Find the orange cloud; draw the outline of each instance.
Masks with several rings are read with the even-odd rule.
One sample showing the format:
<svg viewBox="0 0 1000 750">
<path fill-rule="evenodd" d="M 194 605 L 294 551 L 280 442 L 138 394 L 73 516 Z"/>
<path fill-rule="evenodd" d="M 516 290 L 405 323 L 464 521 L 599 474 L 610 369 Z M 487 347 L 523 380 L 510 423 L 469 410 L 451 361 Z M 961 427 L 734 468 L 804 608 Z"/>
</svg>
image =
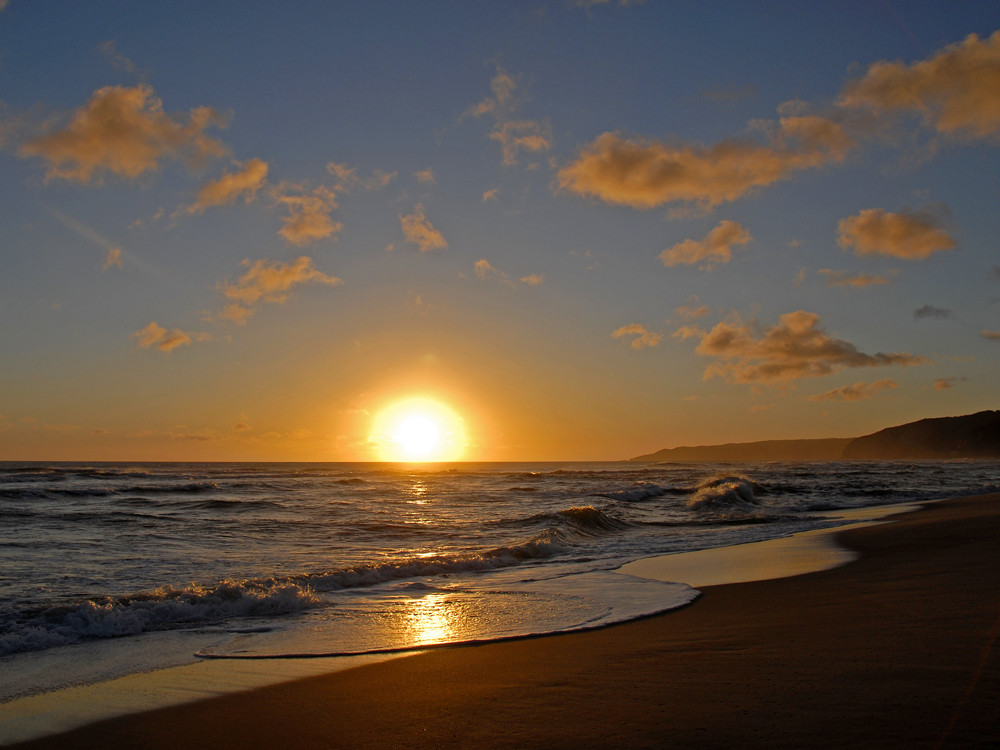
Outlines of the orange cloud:
<svg viewBox="0 0 1000 750">
<path fill-rule="evenodd" d="M 113 267 L 123 268 L 121 248 L 110 248 L 107 252 L 102 268 L 103 270 L 107 270 Z"/>
<path fill-rule="evenodd" d="M 641 349 L 645 347 L 655 347 L 662 341 L 662 334 L 649 331 L 643 324 L 630 324 L 621 327 L 612 333 L 612 337 L 616 339 L 628 336 L 636 336 L 630 343 L 630 346 L 635 349 Z"/>
<path fill-rule="evenodd" d="M 490 134 L 490 138 L 497 141 L 501 144 L 504 165 L 511 166 L 517 163 L 520 152 L 525 151 L 535 153 L 550 150 L 552 143 L 551 135 L 546 124 L 528 120 L 500 122 Z"/>
<path fill-rule="evenodd" d="M 905 366 L 928 363 L 926 358 L 905 353 L 878 353 L 871 355 L 860 352 L 852 343 L 832 337 L 819 327 L 820 319 L 815 313 L 800 310 L 782 315 L 777 325 L 761 332 L 756 326 L 745 323 L 735 316 L 718 324 L 710 331 L 701 335 L 701 340 L 696 350 L 699 355 L 717 358 L 717 362 L 706 369 L 705 378 L 721 377 L 732 383 L 776 383 L 826 375 L 848 368 L 896 365 Z"/>
<path fill-rule="evenodd" d="M 209 207 L 230 204 L 242 195 L 247 203 L 255 198 L 258 191 L 265 182 L 268 172 L 268 164 L 261 159 L 253 158 L 247 162 L 244 168 L 240 172 L 226 174 L 219 178 L 204 185 L 199 192 L 196 202 L 187 209 L 189 213 L 200 213 Z"/>
<path fill-rule="evenodd" d="M 387 172 L 378 169 L 374 170 L 369 177 L 358 177 L 356 167 L 349 167 L 345 164 L 338 164 L 331 161 L 327 166 L 327 171 L 331 173 L 336 179 L 335 191 L 348 191 L 358 187 L 369 191 L 382 189 L 392 182 L 397 176 L 397 172 Z"/>
<path fill-rule="evenodd" d="M 47 178 L 58 178 L 86 183 L 103 172 L 133 179 L 158 168 L 161 160 L 167 158 L 179 159 L 193 165 L 224 155 L 227 149 L 221 142 L 205 134 L 207 127 L 224 125 L 223 117 L 208 107 L 194 108 L 185 120 L 172 118 L 163 112 L 161 102 L 147 83 L 133 87 L 109 86 L 97 90 L 86 105 L 75 112 L 65 127 L 27 141 L 21 148 L 22 156 L 37 156 L 48 162 Z"/>
<path fill-rule="evenodd" d="M 965 382 L 967 379 L 963 377 L 946 377 L 944 378 L 938 378 L 933 381 L 933 388 L 936 390 L 945 390 L 953 388 L 959 382 Z"/>
<path fill-rule="evenodd" d="M 826 285 L 829 287 L 844 287 L 861 288 L 875 285 L 890 284 L 892 280 L 884 276 L 876 276 L 865 274 L 860 274 L 852 275 L 847 272 L 828 269 L 819 269 L 818 273 L 827 277 Z"/>
<path fill-rule="evenodd" d="M 414 175 L 418 182 L 425 184 L 436 184 L 436 179 L 432 169 L 427 167 L 426 169 L 415 172 Z"/>
<path fill-rule="evenodd" d="M 864 107 L 884 112 L 917 113 L 941 134 L 989 137 L 1000 133 L 1000 30 L 983 40 L 973 33 L 963 41 L 946 47 L 932 57 L 908 66 L 901 62 L 878 62 L 870 66 L 864 76 L 846 86 L 839 104 L 846 107 Z"/>
<path fill-rule="evenodd" d="M 284 186 L 275 191 L 275 199 L 278 204 L 287 208 L 290 214 L 283 219 L 283 225 L 278 233 L 287 241 L 297 246 L 303 246 L 338 233 L 342 230 L 343 224 L 332 219 L 330 214 L 337 206 L 336 192 L 320 185 L 309 194 L 297 194 L 285 192 L 290 189 L 297 190 L 303 189 L 296 186 Z"/>
<path fill-rule="evenodd" d="M 465 112 L 462 116 L 482 117 L 488 114 L 495 122 L 489 137 L 501 144 L 504 165 L 512 166 L 518 163 L 519 155 L 524 152 L 537 153 L 549 150 L 552 145 L 552 136 L 547 123 L 523 119 L 519 120 L 512 119 L 513 114 L 519 107 L 522 97 L 518 96 L 519 82 L 503 69 L 498 66 L 497 73 L 491 81 L 492 96 L 485 99 Z"/>
<path fill-rule="evenodd" d="M 422 206 L 417 205 L 411 214 L 399 216 L 404 237 L 407 242 L 417 245 L 421 253 L 437 249 L 447 248 L 448 244 L 441 232 L 436 229 L 426 217 Z"/>
<path fill-rule="evenodd" d="M 474 269 L 476 275 L 479 279 L 483 280 L 490 275 L 506 276 L 499 271 L 486 259 L 481 259 L 475 263 Z"/>
<path fill-rule="evenodd" d="M 223 282 L 218 286 L 227 298 L 236 301 L 226 306 L 219 316 L 238 324 L 244 323 L 255 311 L 250 307 L 261 302 L 274 303 L 284 303 L 288 299 L 291 288 L 304 283 L 319 283 L 335 286 L 343 283 L 342 279 L 322 273 L 312 265 L 312 258 L 303 256 L 290 263 L 244 260 L 242 264 L 250 268 L 235 282 Z"/>
<path fill-rule="evenodd" d="M 706 316 L 710 314 L 710 308 L 706 305 L 702 304 L 698 305 L 699 299 L 696 295 L 688 300 L 693 304 L 688 304 L 680 306 L 675 309 L 677 316 L 683 320 L 695 320 Z"/>
<path fill-rule="evenodd" d="M 513 288 L 517 286 L 517 282 L 511 279 L 507 273 L 498 269 L 485 259 L 481 259 L 475 263 L 474 270 L 476 275 L 480 280 L 484 280 L 488 277 L 492 276 L 502 283 Z M 544 275 L 540 274 L 530 274 L 520 278 L 519 281 L 530 286 L 536 286 L 541 285 L 544 281 Z"/>
<path fill-rule="evenodd" d="M 468 110 L 466 114 L 475 117 L 480 117 L 487 114 L 497 115 L 513 107 L 514 95 L 518 85 L 512 76 L 498 66 L 496 74 L 491 82 L 492 97 L 488 97 Z"/>
<path fill-rule="evenodd" d="M 740 198 L 750 190 L 790 178 L 796 172 L 842 161 L 855 143 L 838 123 L 816 116 L 782 117 L 776 127 L 770 127 L 767 145 L 732 140 L 710 147 L 685 144 L 671 145 L 654 141 L 627 140 L 614 133 L 604 133 L 582 151 L 577 159 L 559 171 L 557 181 L 560 188 L 581 195 L 592 196 L 609 203 L 647 209 L 673 202 L 695 203 L 705 209 Z"/>
<path fill-rule="evenodd" d="M 711 270 L 715 265 L 728 263 L 731 259 L 731 249 L 733 245 L 742 245 L 751 241 L 753 236 L 737 222 L 725 220 L 709 232 L 703 241 L 688 239 L 661 252 L 659 258 L 665 266 L 702 264 L 702 270 Z"/>
<path fill-rule="evenodd" d="M 1000 341 L 1000 331 L 996 331 L 984 329 L 981 333 L 982 337 L 988 340 L 996 341 Z"/>
<path fill-rule="evenodd" d="M 884 390 L 898 387 L 897 383 L 891 379 L 884 379 L 868 384 L 861 382 L 838 388 L 822 393 L 810 396 L 808 400 L 816 402 L 828 400 L 833 401 L 854 401 L 871 399 L 878 393 Z"/>
<path fill-rule="evenodd" d="M 190 345 L 192 341 L 192 335 L 199 341 L 211 340 L 211 335 L 202 333 L 197 334 L 190 334 L 178 329 L 168 330 L 155 322 L 151 322 L 144 328 L 132 334 L 130 338 L 137 338 L 139 348 L 150 348 L 154 347 L 160 351 L 169 352 L 178 347 Z"/>
<path fill-rule="evenodd" d="M 882 255 L 910 260 L 922 260 L 937 252 L 954 248 L 955 240 L 939 227 L 940 219 L 927 212 L 910 212 L 890 213 L 882 209 L 866 209 L 856 215 L 841 220 L 838 225 L 838 244 L 845 249 L 852 249 L 858 255 Z"/>
</svg>

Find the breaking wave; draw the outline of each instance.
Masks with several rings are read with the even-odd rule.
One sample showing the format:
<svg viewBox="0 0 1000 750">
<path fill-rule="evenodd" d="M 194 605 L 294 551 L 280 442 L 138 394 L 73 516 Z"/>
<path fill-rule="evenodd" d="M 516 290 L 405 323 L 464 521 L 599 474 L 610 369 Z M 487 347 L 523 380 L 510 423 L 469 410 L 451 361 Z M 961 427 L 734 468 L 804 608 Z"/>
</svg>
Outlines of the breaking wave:
<svg viewBox="0 0 1000 750">
<path fill-rule="evenodd" d="M 688 500 L 688 507 L 694 510 L 724 513 L 749 513 L 758 512 L 760 508 L 756 493 L 762 490 L 760 485 L 744 477 L 726 476 L 711 479 L 701 484 Z"/>
<path fill-rule="evenodd" d="M 235 617 L 270 616 L 292 613 L 319 606 L 321 602 L 308 587 L 302 587 L 288 581 L 223 581 L 212 587 L 192 586 L 181 589 L 166 587 L 151 592 L 124 597 L 89 600 L 74 605 L 49 608 L 36 613 L 24 613 L 0 634 L 0 656 L 13 653 L 38 650 L 92 639 L 111 638 L 196 625 L 205 625 Z"/>
</svg>

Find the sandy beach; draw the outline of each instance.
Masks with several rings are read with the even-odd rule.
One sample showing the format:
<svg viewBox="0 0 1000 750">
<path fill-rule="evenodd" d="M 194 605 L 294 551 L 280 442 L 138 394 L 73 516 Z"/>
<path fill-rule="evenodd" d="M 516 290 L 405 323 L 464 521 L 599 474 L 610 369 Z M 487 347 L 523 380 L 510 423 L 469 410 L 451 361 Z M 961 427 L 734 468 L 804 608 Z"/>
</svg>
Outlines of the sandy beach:
<svg viewBox="0 0 1000 750">
<path fill-rule="evenodd" d="M 14 747 L 35 748 L 173 748 L 604 747 L 983 747 L 1000 745 L 1000 674 L 996 642 L 1000 623 L 1000 494 L 938 502 L 880 525 L 842 530 L 838 540 L 860 556 L 840 568 L 783 579 L 706 587 L 700 600 L 680 611 L 591 632 L 438 650 L 336 673 L 103 722 Z"/>
</svg>

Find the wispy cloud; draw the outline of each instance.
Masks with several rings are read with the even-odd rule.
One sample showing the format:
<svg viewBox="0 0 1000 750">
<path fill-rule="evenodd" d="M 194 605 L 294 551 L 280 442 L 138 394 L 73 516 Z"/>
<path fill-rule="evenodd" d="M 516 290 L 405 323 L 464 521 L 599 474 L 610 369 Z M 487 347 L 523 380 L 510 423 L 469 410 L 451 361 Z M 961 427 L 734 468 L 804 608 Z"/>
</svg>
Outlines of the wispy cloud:
<svg viewBox="0 0 1000 750">
<path fill-rule="evenodd" d="M 154 321 L 149 323 L 146 327 L 132 334 L 131 338 L 137 339 L 139 348 L 155 348 L 161 351 L 169 352 L 178 347 L 190 345 L 192 340 L 205 341 L 212 339 L 211 334 L 203 333 L 191 333 L 176 329 L 169 330 L 161 326 Z"/>
<path fill-rule="evenodd" d="M 939 319 L 949 319 L 952 315 L 952 311 L 948 309 L 936 307 L 928 304 L 921 307 L 914 311 L 914 319 L 921 319 L 932 318 Z"/>
<path fill-rule="evenodd" d="M 507 273 L 498 269 L 485 259 L 481 259 L 475 263 L 474 270 L 475 274 L 481 280 L 485 280 L 492 277 L 501 283 L 512 287 L 516 287 L 518 282 L 531 286 L 538 286 L 544 283 L 544 274 L 529 274 L 521 277 L 516 281 Z"/>
<path fill-rule="evenodd" d="M 657 346 L 663 338 L 662 334 L 650 331 L 643 324 L 631 324 L 620 327 L 611 334 L 613 338 L 617 339 L 630 336 L 634 337 L 629 343 L 632 348 L 637 349 Z"/>
<path fill-rule="evenodd" d="M 893 379 L 883 379 L 869 384 L 862 381 L 851 385 L 841 387 L 819 394 L 809 396 L 809 401 L 850 401 L 867 400 L 872 398 L 881 391 L 897 388 L 898 384 Z"/>
<path fill-rule="evenodd" d="M 497 141 L 501 144 L 504 165 L 509 166 L 517 164 L 520 152 L 528 152 L 537 153 L 549 150 L 552 145 L 552 137 L 547 124 L 529 120 L 513 120 L 498 124 L 490 134 L 490 138 Z"/>
<path fill-rule="evenodd" d="M 86 105 L 74 112 L 66 124 L 25 142 L 20 149 L 21 156 L 43 158 L 48 164 L 47 177 L 88 183 L 106 173 L 128 178 L 135 178 L 159 168 L 162 159 L 178 159 L 190 165 L 198 165 L 209 159 L 224 156 L 227 149 L 220 141 L 207 135 L 206 129 L 224 125 L 224 118 L 211 108 L 199 107 L 192 110 L 187 117 L 172 117 L 164 113 L 161 102 L 147 83 L 133 87 L 109 86 L 97 90 Z"/>
<path fill-rule="evenodd" d="M 866 209 L 856 215 L 842 219 L 838 225 L 838 244 L 845 249 L 852 249 L 858 255 L 881 255 L 910 260 L 922 260 L 937 252 L 955 248 L 955 240 L 941 228 L 941 219 L 929 211 L 891 213 L 881 209 Z"/>
<path fill-rule="evenodd" d="M 116 248 L 110 248 L 106 253 L 102 269 L 106 271 L 113 267 L 122 268 L 122 252 L 120 248 L 114 247 Z"/>
<path fill-rule="evenodd" d="M 244 260 L 243 265 L 249 268 L 236 282 L 221 282 L 219 288 L 227 299 L 234 300 L 219 314 L 222 318 L 241 325 L 254 313 L 254 306 L 262 302 L 279 304 L 287 301 L 293 288 L 304 283 L 318 283 L 333 286 L 343 284 L 342 279 L 323 273 L 314 267 L 312 258 L 303 256 L 290 263 L 260 259 L 256 261 Z"/>
<path fill-rule="evenodd" d="M 710 314 L 711 311 L 708 305 L 702 304 L 696 295 L 688 300 L 689 304 L 682 305 L 675 308 L 676 315 L 682 320 L 688 321 L 702 318 Z"/>
<path fill-rule="evenodd" d="M 112 67 L 130 74 L 137 74 L 138 70 L 135 64 L 127 57 L 118 51 L 115 40 L 108 40 L 98 45 L 98 49 Z"/>
<path fill-rule="evenodd" d="M 967 381 L 967 378 L 963 377 L 944 377 L 935 379 L 932 386 L 936 390 L 947 390 L 955 387 L 958 383 Z"/>
<path fill-rule="evenodd" d="M 925 357 L 901 353 L 887 353 L 865 354 L 850 342 L 832 337 L 821 328 L 819 315 L 800 310 L 782 315 L 777 325 L 764 329 L 754 324 L 744 322 L 735 314 L 700 336 L 700 342 L 696 350 L 699 355 L 717 359 L 705 370 L 705 378 L 720 377 L 732 383 L 779 383 L 831 374 L 847 368 L 920 365 L 929 362 Z"/>
<path fill-rule="evenodd" d="M 424 184 L 436 184 L 436 179 L 433 170 L 428 167 L 428 168 L 415 172 L 414 175 L 418 182 Z"/>
<path fill-rule="evenodd" d="M 405 240 L 409 243 L 417 245 L 421 253 L 448 247 L 448 243 L 442 234 L 427 218 L 421 205 L 417 205 L 411 214 L 400 215 L 400 223 Z"/>
<path fill-rule="evenodd" d="M 725 220 L 709 232 L 702 241 L 687 239 L 661 252 L 659 257 L 664 266 L 700 264 L 701 270 L 711 270 L 715 265 L 728 263 L 732 258 L 732 246 L 747 244 L 753 239 L 749 232 L 736 222 Z"/>
<path fill-rule="evenodd" d="M 188 207 L 188 213 L 200 213 L 209 207 L 231 204 L 241 196 L 248 203 L 252 201 L 265 182 L 268 172 L 268 163 L 258 158 L 254 158 L 245 163 L 239 171 L 227 174 L 204 185 L 199 192 L 195 203 Z"/>
<path fill-rule="evenodd" d="M 356 167 L 330 162 L 326 167 L 328 172 L 336 178 L 333 190 L 337 192 L 344 192 L 359 189 L 370 191 L 379 190 L 386 187 L 397 178 L 397 172 L 388 172 L 378 169 L 373 170 L 366 178 L 358 175 Z"/>
<path fill-rule="evenodd" d="M 462 117 L 470 116 L 476 118 L 488 116 L 494 120 L 494 127 L 488 136 L 501 145 L 502 159 L 504 166 L 512 166 L 518 163 L 520 155 L 525 152 L 536 154 L 547 151 L 552 147 L 551 129 L 547 122 L 514 117 L 514 113 L 519 109 L 522 99 L 519 81 L 498 65 L 496 73 L 491 82 L 492 95 L 467 110 Z"/>
<path fill-rule="evenodd" d="M 981 334 L 983 338 L 992 341 L 1000 341 L 1000 330 L 994 330 L 984 329 Z"/>
<path fill-rule="evenodd" d="M 877 285 L 891 284 L 893 280 L 885 276 L 881 276 L 866 274 L 851 274 L 845 271 L 841 271 L 829 269 L 819 269 L 818 273 L 826 277 L 826 286 L 831 287 L 841 287 L 862 288 Z"/>
</svg>

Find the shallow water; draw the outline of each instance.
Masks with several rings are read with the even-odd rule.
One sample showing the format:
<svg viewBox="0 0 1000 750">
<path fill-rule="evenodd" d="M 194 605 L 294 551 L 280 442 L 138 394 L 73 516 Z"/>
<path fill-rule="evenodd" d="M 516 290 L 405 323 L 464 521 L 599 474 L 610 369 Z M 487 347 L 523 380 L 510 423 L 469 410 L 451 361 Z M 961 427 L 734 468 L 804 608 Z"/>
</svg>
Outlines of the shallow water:
<svg viewBox="0 0 1000 750">
<path fill-rule="evenodd" d="M 460 464 L 431 468 L 370 464 L 0 464 L 0 669 L 4 671 L 0 700 L 186 663 L 196 654 L 239 657 L 370 652 L 591 627 L 681 606 L 697 594 L 682 581 L 669 583 L 607 574 L 625 562 L 643 557 L 783 537 L 796 532 L 841 524 L 840 510 L 997 490 L 1000 467 L 990 462 L 858 463 L 812 464 Z"/>
</svg>

